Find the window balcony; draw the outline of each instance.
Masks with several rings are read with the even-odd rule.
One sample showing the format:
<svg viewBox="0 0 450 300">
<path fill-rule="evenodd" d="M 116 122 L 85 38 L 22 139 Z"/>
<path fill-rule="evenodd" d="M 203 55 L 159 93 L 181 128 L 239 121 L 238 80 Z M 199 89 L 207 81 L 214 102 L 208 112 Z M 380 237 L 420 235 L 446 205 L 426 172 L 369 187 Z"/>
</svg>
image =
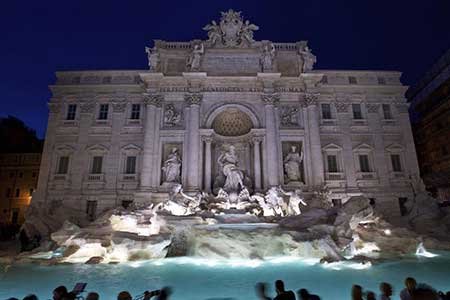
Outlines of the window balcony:
<svg viewBox="0 0 450 300">
<path fill-rule="evenodd" d="M 367 120 L 365 119 L 353 119 L 352 122 L 352 126 L 367 126 Z"/>
<path fill-rule="evenodd" d="M 103 182 L 104 180 L 104 174 L 88 174 L 87 176 L 87 180 L 89 181 L 98 182 Z"/>
<path fill-rule="evenodd" d="M 126 125 L 131 126 L 138 126 L 142 125 L 142 123 L 141 119 L 127 119 L 126 124 Z"/>
<path fill-rule="evenodd" d="M 376 172 L 357 172 L 357 176 L 358 180 L 372 180 L 376 179 Z"/>
<path fill-rule="evenodd" d="M 137 181 L 138 179 L 138 175 L 136 174 L 121 174 L 120 177 L 121 181 Z"/>
<path fill-rule="evenodd" d="M 338 180 L 344 180 L 344 173 L 342 172 L 326 172 L 325 175 L 325 179 L 329 181 Z"/>
<path fill-rule="evenodd" d="M 62 123 L 63 126 L 68 127 L 78 127 L 79 125 L 78 121 L 76 120 L 63 120 Z"/>
<path fill-rule="evenodd" d="M 68 174 L 56 174 L 53 176 L 53 180 L 56 181 L 66 181 L 68 178 Z"/>
</svg>

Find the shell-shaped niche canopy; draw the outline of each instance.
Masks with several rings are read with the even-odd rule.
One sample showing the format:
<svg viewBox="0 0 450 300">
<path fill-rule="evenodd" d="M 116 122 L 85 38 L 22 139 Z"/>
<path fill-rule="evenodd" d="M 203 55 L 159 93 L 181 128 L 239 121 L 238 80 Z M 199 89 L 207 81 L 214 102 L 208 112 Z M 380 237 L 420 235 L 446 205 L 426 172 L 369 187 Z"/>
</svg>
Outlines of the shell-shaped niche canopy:
<svg viewBox="0 0 450 300">
<path fill-rule="evenodd" d="M 234 108 L 228 108 L 217 115 L 212 123 L 212 127 L 215 133 L 224 136 L 241 136 L 249 133 L 253 126 L 253 122 L 247 114 L 238 109 Z"/>
</svg>

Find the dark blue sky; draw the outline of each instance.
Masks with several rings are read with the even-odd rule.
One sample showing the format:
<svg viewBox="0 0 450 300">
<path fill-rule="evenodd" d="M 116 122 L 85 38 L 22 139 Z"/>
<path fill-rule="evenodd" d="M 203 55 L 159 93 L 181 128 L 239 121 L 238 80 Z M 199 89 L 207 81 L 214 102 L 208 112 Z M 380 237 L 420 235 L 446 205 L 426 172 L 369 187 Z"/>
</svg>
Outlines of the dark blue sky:
<svg viewBox="0 0 450 300">
<path fill-rule="evenodd" d="M 219 18 L 219 12 L 231 8 L 242 11 L 245 18 L 260 26 L 260 30 L 255 34 L 256 39 L 265 39 L 282 42 L 296 41 L 306 39 L 318 58 L 317 69 L 369 69 L 398 70 L 404 72 L 403 83 L 413 84 L 450 45 L 450 0 L 350 0 L 340 1 L 336 0 L 248 1 L 221 0 L 193 1 L 125 0 L 121 1 L 79 0 L 75 1 L 11 0 L 0 3 L 0 116 L 13 115 L 22 119 L 31 127 L 36 129 L 40 137 L 44 137 L 47 119 L 46 103 L 50 97 L 47 86 L 53 83 L 55 70 L 112 69 L 145 69 L 147 64 L 144 46 L 149 45 L 153 39 L 160 39 L 181 41 L 207 37 L 201 28 L 211 20 Z"/>
</svg>

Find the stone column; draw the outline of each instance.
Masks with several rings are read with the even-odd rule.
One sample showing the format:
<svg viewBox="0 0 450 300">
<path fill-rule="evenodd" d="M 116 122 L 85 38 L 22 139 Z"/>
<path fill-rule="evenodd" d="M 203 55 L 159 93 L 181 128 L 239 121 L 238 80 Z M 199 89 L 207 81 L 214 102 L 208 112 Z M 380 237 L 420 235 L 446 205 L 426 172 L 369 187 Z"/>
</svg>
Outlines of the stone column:
<svg viewBox="0 0 450 300">
<path fill-rule="evenodd" d="M 41 158 L 37 188 L 36 192 L 33 194 L 32 201 L 35 202 L 47 202 L 48 183 L 50 179 L 51 173 L 53 155 L 53 150 L 56 136 L 55 132 L 58 125 L 58 117 L 60 116 L 61 104 L 57 103 L 50 102 L 48 103 L 49 111 L 49 116 L 44 145 Z"/>
<path fill-rule="evenodd" d="M 342 160 L 343 164 L 342 169 L 347 182 L 347 192 L 355 192 L 358 190 L 357 185 L 356 170 L 354 161 L 352 140 L 351 137 L 351 125 L 352 119 L 350 115 L 349 109 L 349 105 L 348 100 L 344 99 L 335 103 L 336 109 L 338 116 L 338 120 L 342 133 Z"/>
<path fill-rule="evenodd" d="M 265 149 L 267 166 L 266 171 L 265 178 L 265 182 L 267 182 L 267 188 L 279 185 L 279 168 L 278 145 L 276 125 L 275 111 L 274 107 L 279 101 L 279 95 L 275 94 L 263 94 L 262 99 L 265 104 L 265 122 L 266 128 Z"/>
<path fill-rule="evenodd" d="M 260 191 L 261 189 L 261 163 L 260 148 L 260 144 L 262 140 L 262 138 L 258 136 L 254 136 L 252 140 L 253 145 L 254 149 L 254 187 L 255 191 Z"/>
<path fill-rule="evenodd" d="M 206 192 L 210 193 L 211 191 L 211 183 L 212 165 L 211 156 L 212 158 L 211 150 L 212 138 L 210 137 L 204 137 L 205 147 L 205 160 L 204 181 L 204 188 Z"/>
<path fill-rule="evenodd" d="M 403 137 L 403 143 L 405 147 L 404 159 L 405 161 L 405 171 L 411 177 L 415 192 L 424 190 L 423 183 L 420 178 L 419 166 L 416 151 L 414 140 L 412 133 L 411 123 L 409 117 L 408 108 L 408 104 L 404 103 L 397 103 L 395 106 L 398 113 L 398 119 L 401 130 Z"/>
<path fill-rule="evenodd" d="M 187 159 L 188 157 L 187 166 L 187 190 L 194 191 L 199 190 L 200 186 L 200 182 L 199 178 L 200 170 L 199 166 L 200 164 L 200 131 L 199 133 L 200 125 L 200 107 L 203 95 L 198 93 L 190 93 L 185 95 L 185 100 L 189 108 L 189 116 L 188 131 L 187 142 L 184 144 L 188 146 Z"/>
<path fill-rule="evenodd" d="M 146 94 L 144 102 L 146 107 L 146 116 L 144 132 L 144 146 L 142 162 L 142 166 L 140 180 L 141 189 L 151 189 L 152 185 L 152 174 L 155 172 L 156 165 L 154 165 L 154 161 L 153 157 L 154 149 L 155 132 L 159 125 L 157 122 L 158 117 L 156 117 L 158 109 L 156 108 L 160 107 L 163 100 L 163 96 L 159 94 Z M 158 172 L 160 170 L 156 170 Z"/>
<path fill-rule="evenodd" d="M 304 104 L 307 108 L 308 119 L 309 135 L 311 154 L 310 152 L 311 157 L 310 158 L 312 162 L 312 168 L 313 184 L 317 186 L 321 185 L 324 181 L 324 168 L 320 135 L 318 110 L 317 108 L 318 94 L 309 93 L 305 95 L 305 99 Z"/>
<path fill-rule="evenodd" d="M 380 105 L 373 103 L 369 103 L 366 105 L 367 109 L 368 126 L 371 131 L 375 133 L 373 136 L 374 150 L 374 154 L 373 156 L 375 165 L 374 166 L 374 172 L 376 170 L 379 181 L 382 186 L 386 186 L 390 185 L 389 178 L 388 164 L 390 164 L 390 158 L 386 156 L 385 146 L 383 138 L 383 129 L 380 120 Z"/>
</svg>

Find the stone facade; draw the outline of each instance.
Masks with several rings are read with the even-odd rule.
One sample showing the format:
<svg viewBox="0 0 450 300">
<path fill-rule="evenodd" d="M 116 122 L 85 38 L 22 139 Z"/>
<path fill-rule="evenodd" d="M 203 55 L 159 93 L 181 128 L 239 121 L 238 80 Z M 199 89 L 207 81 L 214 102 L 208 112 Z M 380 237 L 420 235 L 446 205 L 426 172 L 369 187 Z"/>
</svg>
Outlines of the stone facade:
<svg viewBox="0 0 450 300">
<path fill-rule="evenodd" d="M 245 185 L 252 191 L 264 191 L 271 187 L 280 185 L 287 190 L 299 187 L 310 194 L 326 186 L 330 189 L 335 203 L 344 202 L 351 196 L 363 194 L 375 199 L 376 207 L 390 215 L 399 215 L 399 198 L 412 198 L 419 173 L 404 92 L 407 88 L 400 83 L 400 73 L 389 71 L 353 71 L 313 70 L 315 58 L 305 41 L 294 43 L 274 43 L 270 41 L 253 41 L 253 33 L 258 27 L 243 19 L 239 13 L 229 11 L 222 14 L 222 19 L 206 26 L 209 39 L 186 42 L 169 42 L 157 40 L 153 48 L 147 48 L 150 70 L 122 71 L 89 71 L 57 72 L 57 82 L 52 85 L 48 126 L 36 201 L 63 201 L 68 205 L 92 215 L 111 207 L 136 201 L 157 201 L 167 196 L 172 184 L 165 181 L 166 171 L 178 172 L 177 160 L 181 161 L 179 180 L 186 192 L 205 191 L 215 193 L 223 186 L 223 173 L 218 158 L 232 145 L 237 156 Z M 170 157 L 173 150 L 179 158 Z"/>
<path fill-rule="evenodd" d="M 37 187 L 41 154 L 39 153 L 9 153 L 5 154 L 0 154 L 0 223 L 22 224 L 24 220 L 24 213 L 30 202 Z"/>
<path fill-rule="evenodd" d="M 411 104 L 411 111 L 414 116 L 413 129 L 414 136 L 416 143 L 421 175 L 427 188 L 432 194 L 435 197 L 442 201 L 450 200 L 450 146 L 449 142 L 450 136 L 450 50 L 448 50 L 431 68 L 417 84 L 409 89 L 406 94 Z"/>
</svg>

